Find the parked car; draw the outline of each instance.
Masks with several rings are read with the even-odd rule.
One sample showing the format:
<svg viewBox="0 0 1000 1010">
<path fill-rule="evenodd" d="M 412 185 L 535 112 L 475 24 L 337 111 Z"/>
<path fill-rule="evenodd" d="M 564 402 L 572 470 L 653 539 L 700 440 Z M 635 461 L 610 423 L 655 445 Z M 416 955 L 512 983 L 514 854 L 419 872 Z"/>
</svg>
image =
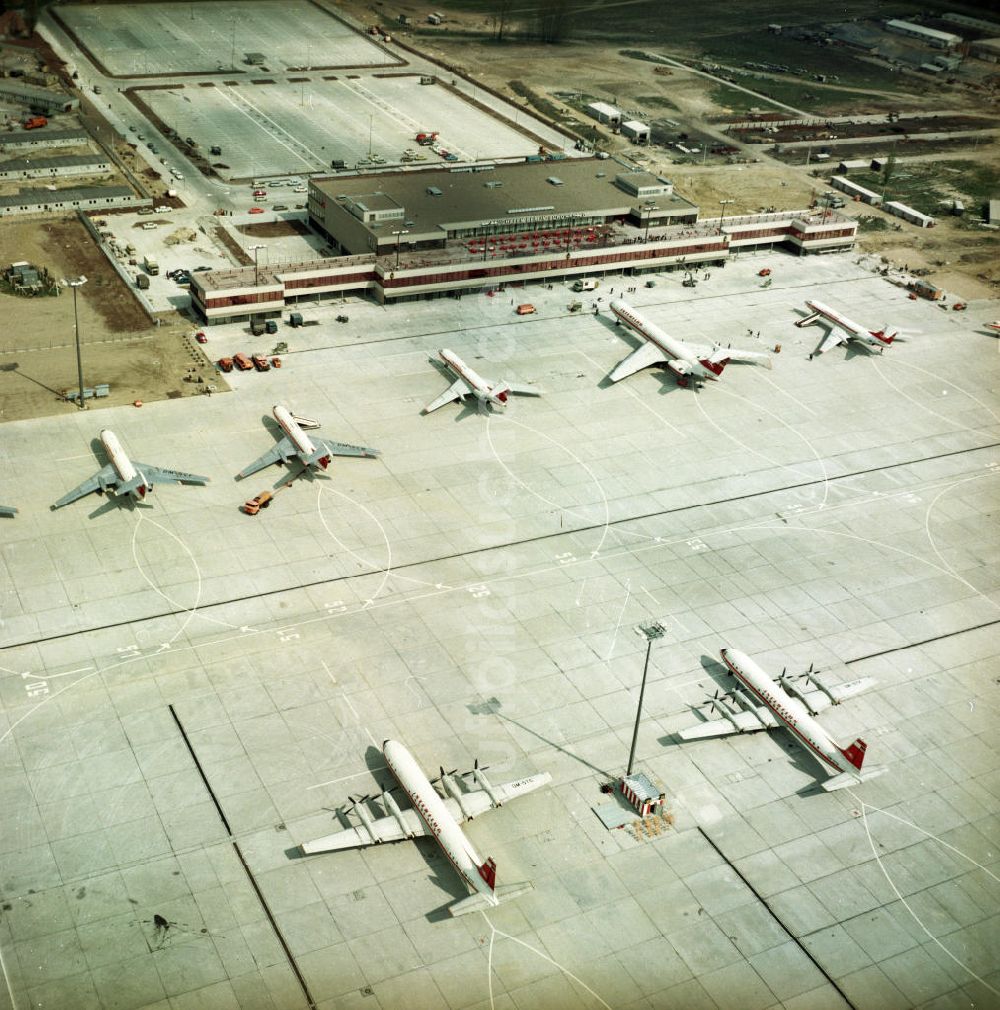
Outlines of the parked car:
<svg viewBox="0 0 1000 1010">
<path fill-rule="evenodd" d="M 249 214 L 264 214 L 264 209 L 260 207 L 250 207 Z"/>
<path fill-rule="evenodd" d="M 209 341 L 204 331 L 198 331 L 195 335 L 196 341 L 200 344 L 205 344 Z"/>
</svg>

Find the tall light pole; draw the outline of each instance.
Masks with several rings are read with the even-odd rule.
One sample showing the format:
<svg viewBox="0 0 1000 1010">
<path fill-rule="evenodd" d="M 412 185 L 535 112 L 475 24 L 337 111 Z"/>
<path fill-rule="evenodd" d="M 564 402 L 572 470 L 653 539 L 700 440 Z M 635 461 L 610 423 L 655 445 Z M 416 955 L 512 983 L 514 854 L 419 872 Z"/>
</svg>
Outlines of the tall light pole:
<svg viewBox="0 0 1000 1010">
<path fill-rule="evenodd" d="M 641 625 L 639 630 L 647 638 L 647 647 L 639 697 L 635 724 L 626 774 L 626 778 L 632 773 L 641 718 L 643 701 L 652 645 L 655 640 L 664 636 L 666 630 L 657 621 L 647 625 Z"/>
<path fill-rule="evenodd" d="M 80 339 L 77 298 L 77 289 L 83 286 L 88 281 L 84 275 L 76 278 L 67 278 L 62 280 L 61 285 L 71 287 L 73 294 L 74 326 L 76 355 L 78 372 L 78 383 L 79 387 L 78 394 L 78 409 L 86 409 L 84 397 L 84 388 Z"/>
<path fill-rule="evenodd" d="M 391 233 L 396 236 L 395 259 L 395 269 L 398 269 L 399 263 L 400 243 L 402 235 L 409 234 L 408 230 L 395 230 Z"/>
<path fill-rule="evenodd" d="M 258 251 L 267 247 L 263 244 L 254 244 L 249 247 L 249 250 L 253 252 L 254 256 L 255 277 L 254 286 L 258 286 L 259 282 Z"/>
<path fill-rule="evenodd" d="M 720 199 L 719 202 L 722 209 L 720 219 L 719 231 L 721 235 L 724 221 L 725 211 L 726 206 L 736 201 L 731 198 L 729 199 Z"/>
</svg>

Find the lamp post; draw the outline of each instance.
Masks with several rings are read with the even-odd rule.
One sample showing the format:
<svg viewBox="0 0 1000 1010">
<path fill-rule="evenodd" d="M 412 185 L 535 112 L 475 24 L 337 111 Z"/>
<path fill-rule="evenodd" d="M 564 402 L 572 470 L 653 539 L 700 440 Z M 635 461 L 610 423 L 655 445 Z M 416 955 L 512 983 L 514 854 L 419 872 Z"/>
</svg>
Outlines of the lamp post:
<svg viewBox="0 0 1000 1010">
<path fill-rule="evenodd" d="M 639 630 L 648 639 L 635 724 L 626 774 L 626 778 L 632 773 L 641 718 L 643 701 L 652 645 L 655 640 L 664 636 L 666 630 L 657 621 L 647 625 L 640 625 Z"/>
<path fill-rule="evenodd" d="M 721 212 L 719 229 L 720 235 L 722 232 L 722 227 L 724 222 L 725 210 L 726 206 L 736 201 L 731 198 L 729 199 L 720 199 L 719 202 L 722 209 Z"/>
<path fill-rule="evenodd" d="M 259 285 L 258 251 L 267 247 L 263 244 L 254 244 L 249 247 L 249 250 L 253 252 L 254 256 L 255 278 L 254 285 L 255 287 Z"/>
<path fill-rule="evenodd" d="M 78 409 L 86 409 L 84 397 L 84 388 L 78 314 L 77 295 L 77 289 L 83 286 L 88 281 L 84 275 L 76 278 L 62 280 L 61 285 L 71 287 L 73 294 L 74 326 L 79 391 Z"/>
<path fill-rule="evenodd" d="M 400 244 L 402 235 L 409 234 L 408 230 L 404 229 L 402 230 L 395 230 L 391 233 L 396 237 L 395 254 L 395 260 L 394 269 L 398 269 L 399 264 Z"/>
</svg>

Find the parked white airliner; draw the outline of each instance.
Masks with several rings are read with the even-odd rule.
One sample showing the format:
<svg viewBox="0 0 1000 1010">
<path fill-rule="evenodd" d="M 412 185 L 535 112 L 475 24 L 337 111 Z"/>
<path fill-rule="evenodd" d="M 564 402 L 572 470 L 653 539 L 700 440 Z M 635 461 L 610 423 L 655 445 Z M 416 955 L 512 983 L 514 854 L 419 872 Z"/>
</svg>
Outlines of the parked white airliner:
<svg viewBox="0 0 1000 1010">
<path fill-rule="evenodd" d="M 387 815 L 374 819 L 365 805 L 370 797 L 363 797 L 354 803 L 362 825 L 302 844 L 302 854 L 312 854 L 419 837 L 433 837 L 472 893 L 470 897 L 451 903 L 449 910 L 453 916 L 486 909 L 531 890 L 531 884 L 526 882 L 496 887 L 496 862 L 491 858 L 482 860 L 458 824 L 515 797 L 528 793 L 548 783 L 552 777 L 546 772 L 493 787 L 477 764 L 471 773 L 480 789 L 464 792 L 453 773 L 441 772 L 441 781 L 448 797 L 442 798 L 404 745 L 387 739 L 383 745 L 384 760 L 413 807 L 402 810 L 388 790 L 380 796 Z"/>
<path fill-rule="evenodd" d="M 796 326 L 802 328 L 822 318 L 830 327 L 829 331 L 817 349 L 809 355 L 810 359 L 826 352 L 839 345 L 847 345 L 849 341 L 857 341 L 867 349 L 881 353 L 896 339 L 900 339 L 898 330 L 887 334 L 888 327 L 884 327 L 880 330 L 871 330 L 856 323 L 834 309 L 817 300 L 806 300 L 806 305 L 812 310 L 810 315 L 796 322 Z"/>
<path fill-rule="evenodd" d="M 670 336 L 639 313 L 624 300 L 616 299 L 609 303 L 617 325 L 625 324 L 641 336 L 645 342 L 615 367 L 608 377 L 614 383 L 648 367 L 665 364 L 678 376 L 677 383 L 685 387 L 689 381 L 717 380 L 729 361 L 757 361 L 771 368 L 770 355 L 760 352 L 738 350 L 715 343 L 709 348 L 693 346 Z"/>
<path fill-rule="evenodd" d="M 719 736 L 784 726 L 819 763 L 830 777 L 821 783 L 824 790 L 831 791 L 858 784 L 886 772 L 885 766 L 862 770 L 867 744 L 859 738 L 847 748 L 841 747 L 811 715 L 869 689 L 877 682 L 870 677 L 831 687 L 811 670 L 801 676 L 819 690 L 803 692 L 785 672 L 780 678 L 781 686 L 773 680 L 747 655 L 735 649 L 723 648 L 720 656 L 731 674 L 736 678 L 747 693 L 737 690 L 728 695 L 712 697 L 708 704 L 722 716 L 681 731 L 680 737 L 685 740 Z"/>
<path fill-rule="evenodd" d="M 440 349 L 439 354 L 440 359 L 456 379 L 443 393 L 424 408 L 422 413 L 427 414 L 452 401 L 461 400 L 470 395 L 476 398 L 479 412 L 493 411 L 500 412 L 506 409 L 510 393 L 533 396 L 540 396 L 541 392 L 532 386 L 514 384 L 504 381 L 495 382 L 482 377 L 453 352 L 447 349 Z"/>
<path fill-rule="evenodd" d="M 94 475 L 54 503 L 50 508 L 57 509 L 93 492 L 106 492 L 112 496 L 130 495 L 135 501 L 142 501 L 155 483 L 178 483 L 204 485 L 209 481 L 208 477 L 156 467 L 150 464 L 131 461 L 114 433 L 107 429 L 100 431 L 100 439 L 110 462 Z"/>
<path fill-rule="evenodd" d="M 314 466 L 326 469 L 331 461 L 332 456 L 344 456 L 374 458 L 380 453 L 375 449 L 339 443 L 307 435 L 303 428 L 319 428 L 319 422 L 306 418 L 296 417 L 283 405 L 273 405 L 273 415 L 284 434 L 274 446 L 238 474 L 235 479 L 240 480 L 274 463 L 285 464 L 296 458 L 301 465 L 301 470 L 292 476 L 297 476 Z M 285 476 L 278 484 L 286 483 L 289 478 Z"/>
</svg>

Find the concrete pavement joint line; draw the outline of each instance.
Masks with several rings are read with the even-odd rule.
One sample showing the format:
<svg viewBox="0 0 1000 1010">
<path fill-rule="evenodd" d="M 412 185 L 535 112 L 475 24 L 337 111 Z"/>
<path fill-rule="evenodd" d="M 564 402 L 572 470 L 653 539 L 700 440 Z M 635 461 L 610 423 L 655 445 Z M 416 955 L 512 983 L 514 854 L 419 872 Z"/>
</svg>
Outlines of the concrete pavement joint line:
<svg viewBox="0 0 1000 1010">
<path fill-rule="evenodd" d="M 899 363 L 904 366 L 920 372 L 939 382 L 942 382 L 956 390 L 976 403 L 992 415 L 997 422 L 1000 423 L 1000 416 L 990 407 L 974 395 L 961 387 L 955 383 L 943 378 L 935 373 L 904 360 Z"/>
<path fill-rule="evenodd" d="M 464 558 L 468 556 L 542 541 L 583 532 L 597 527 L 593 526 L 540 535 L 502 544 L 408 563 L 401 567 L 413 567 Z M 671 515 L 694 508 L 711 507 L 807 487 L 820 482 L 816 480 L 781 488 L 735 496 L 695 506 L 682 506 L 615 521 L 614 525 Z M 776 526 L 773 517 L 763 521 L 753 520 L 736 526 L 704 532 L 701 536 L 720 536 L 752 530 L 794 530 L 798 532 L 829 533 L 849 537 L 854 535 L 839 531 L 791 526 Z M 168 612 L 97 627 L 56 634 L 24 642 L 14 643 L 8 647 L 22 647 L 56 641 L 81 634 L 88 634 L 158 619 L 172 615 Z M 285 593 L 364 577 L 375 572 L 316 580 L 304 585 L 271 590 L 251 596 L 238 597 L 205 605 L 211 607 L 224 606 Z M 994 443 L 965 450 L 957 450 L 936 456 L 844 475 L 833 479 L 837 481 L 855 478 L 869 472 L 891 471 L 897 467 L 997 447 Z M 608 554 L 608 558 L 686 543 L 689 537 L 683 536 L 673 540 L 661 540 L 632 548 L 623 548 L 618 554 Z M 416 601 L 464 587 L 445 587 L 439 591 L 435 586 L 435 591 L 382 601 L 381 607 Z M 950 577 L 951 572 L 917 556 L 870 539 L 853 537 L 886 549 L 896 551 L 937 569 Z M 543 574 L 557 569 L 551 567 L 497 576 L 493 581 L 508 581 Z M 318 617 L 306 618 L 289 627 L 299 627 L 329 619 L 337 614 L 329 613 Z M 592 558 L 566 560 L 557 567 L 571 567 L 593 561 Z M 191 645 L 185 648 L 198 649 L 210 645 L 220 644 L 232 639 L 220 639 L 210 642 Z M 128 662 L 149 657 L 140 655 L 108 665 L 109 670 Z M 273 629 L 248 628 L 247 633 L 264 634 Z M 836 508 L 865 503 L 858 501 L 825 509 L 827 514 Z M 884 501 L 895 495 L 884 495 L 877 500 Z M 900 496 L 911 492 L 901 491 Z"/>
<path fill-rule="evenodd" d="M 834 979 L 812 953 L 786 925 L 774 910 L 769 902 L 754 886 L 738 867 L 731 861 L 708 833 L 701 825 L 696 825 L 697 830 L 760 903 L 785 933 L 816 968 L 851 1010 L 859 1010 Z"/>
<path fill-rule="evenodd" d="M 759 377 L 765 381 L 778 392 L 794 402 L 813 416 L 818 416 L 817 412 L 786 390 L 781 387 L 768 375 L 766 370 L 759 370 Z"/>
<path fill-rule="evenodd" d="M 997 476 L 996 472 L 988 470 L 983 473 L 973 475 L 943 488 L 932 500 L 925 511 L 924 525 L 925 533 L 930 546 L 938 558 L 943 568 L 948 571 L 950 575 L 961 582 L 995 606 L 1000 608 L 1000 604 L 961 575 L 948 563 L 937 546 L 930 529 L 930 521 L 931 513 L 939 499 L 960 485 L 987 476 Z"/>
<path fill-rule="evenodd" d="M 875 359 L 872 363 L 875 370 L 887 385 L 894 390 L 900 395 L 927 413 L 932 415 L 943 421 L 950 426 L 955 423 L 953 418 L 949 418 L 908 394 L 886 375 L 879 362 Z"/>
<path fill-rule="evenodd" d="M 695 404 L 703 417 L 718 433 L 746 451 L 759 457 L 772 466 L 809 478 L 809 474 L 798 466 L 779 462 L 762 452 L 751 447 L 732 434 L 727 432 L 712 419 L 701 403 L 700 397 L 695 396 Z M 825 467 L 821 465 L 823 476 L 820 480 L 810 479 L 808 484 L 819 483 L 823 486 L 823 502 L 825 503 L 828 492 L 829 481 Z M 808 445 L 817 459 L 819 459 L 814 447 Z"/>
<path fill-rule="evenodd" d="M 630 598 L 631 578 L 626 581 L 626 589 L 625 598 L 619 612 L 617 620 L 611 639 L 607 655 L 605 660 L 610 661 L 614 649 L 624 613 Z"/>
<path fill-rule="evenodd" d="M 173 705 L 169 703 L 168 708 L 180 733 L 200 777 L 215 807 L 233 848 L 268 920 L 276 937 L 280 943 L 290 967 L 293 971 L 310 1008 L 317 1007 L 306 982 L 263 894 L 233 834 L 227 818 L 211 786 L 207 776 Z"/>
<path fill-rule="evenodd" d="M 500 930 L 494 926 L 486 912 L 481 912 L 491 931 L 488 958 L 488 978 L 491 1009 L 495 1007 L 493 991 L 492 976 L 493 948 L 495 937 L 505 938 L 524 947 L 545 961 L 551 964 L 588 993 L 607 1010 L 612 1010 L 611 1006 L 582 980 L 568 969 L 543 952 L 524 941 Z"/>
<path fill-rule="evenodd" d="M 798 436 L 813 454 L 823 474 L 822 481 L 823 494 L 821 502 L 816 506 L 818 510 L 824 509 L 829 496 L 829 489 L 830 481 L 827 467 L 823 459 L 817 451 L 813 442 L 795 428 L 790 425 L 781 417 L 766 407 L 757 404 L 748 398 L 735 393 L 727 389 L 722 389 L 722 395 L 742 402 L 751 408 L 763 411 L 781 424 L 790 432 Z"/>
<path fill-rule="evenodd" d="M 847 791 L 859 806 L 862 814 L 862 818 L 868 842 L 875 859 L 886 880 L 898 899 L 924 933 L 957 965 L 963 969 L 974 979 L 995 995 L 1000 997 L 1000 990 L 991 985 L 963 962 L 944 945 L 925 925 L 900 892 L 883 863 L 872 837 L 867 815 L 868 805 L 857 797 L 851 790 Z"/>
<path fill-rule="evenodd" d="M 591 557 L 595 557 L 600 551 L 609 532 L 610 520 L 610 512 L 608 499 L 602 485 L 590 467 L 568 447 L 563 445 L 544 432 L 508 417 L 508 422 L 542 437 L 565 452 L 586 472 L 593 482 L 600 496 L 604 509 L 604 521 L 601 536 L 596 547 L 591 553 Z M 523 482 L 519 480 L 501 459 L 492 440 L 490 424 L 492 419 L 487 417 L 487 436 L 491 450 L 498 462 L 514 481 L 541 500 L 562 510 L 560 506 L 534 491 Z M 578 514 L 570 510 L 564 510 Z"/>
</svg>

